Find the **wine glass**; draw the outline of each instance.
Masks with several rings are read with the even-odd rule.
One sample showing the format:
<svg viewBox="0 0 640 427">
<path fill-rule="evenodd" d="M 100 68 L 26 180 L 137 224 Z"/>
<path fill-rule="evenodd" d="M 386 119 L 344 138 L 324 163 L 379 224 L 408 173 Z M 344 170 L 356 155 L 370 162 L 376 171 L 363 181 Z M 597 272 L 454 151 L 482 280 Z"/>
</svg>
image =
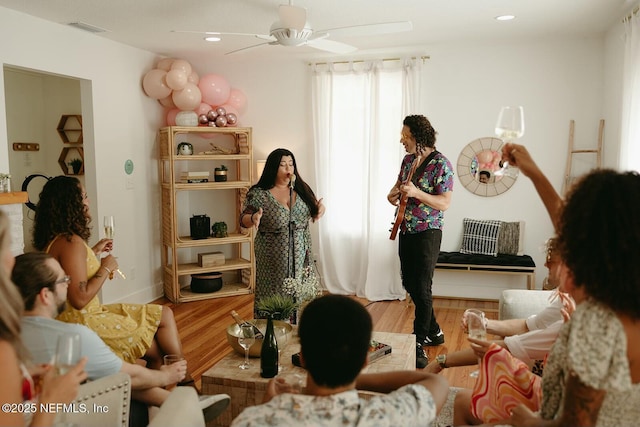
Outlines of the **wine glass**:
<svg viewBox="0 0 640 427">
<path fill-rule="evenodd" d="M 240 325 L 240 333 L 238 338 L 238 342 L 241 347 L 245 350 L 245 358 L 243 363 L 238 367 L 241 369 L 249 369 L 250 365 L 249 360 L 249 350 L 251 346 L 255 343 L 255 334 L 252 325 Z"/>
<path fill-rule="evenodd" d="M 76 333 L 64 333 L 58 336 L 58 337 L 53 364 L 58 375 L 64 375 L 74 366 L 79 362 L 81 350 L 80 343 L 80 335 Z"/>
<path fill-rule="evenodd" d="M 524 134 L 524 114 L 522 106 L 506 106 L 501 108 L 495 128 L 496 135 L 502 139 L 504 143 L 511 142 L 520 137 Z M 517 168 L 509 165 L 508 161 L 501 161 L 501 169 L 495 172 L 494 175 L 501 176 L 509 176 L 515 179 L 519 173 Z"/>
<path fill-rule="evenodd" d="M 106 239 L 107 238 L 113 240 L 115 235 L 115 221 L 113 216 L 109 215 L 105 216 L 104 215 L 103 224 Z M 122 271 L 118 267 L 114 272 L 118 273 L 121 278 L 126 279 L 126 277 Z M 113 271 L 108 278 L 113 279 Z"/>
<path fill-rule="evenodd" d="M 285 369 L 281 362 L 281 354 L 282 350 L 286 347 L 288 340 L 288 336 L 287 332 L 286 327 L 282 326 L 274 326 L 274 332 L 276 339 L 278 347 L 278 372 L 281 372 Z"/>
<path fill-rule="evenodd" d="M 481 340 L 486 340 L 486 320 L 484 312 L 476 309 L 469 309 L 464 312 L 464 316 L 466 320 L 467 327 L 468 333 L 470 338 Z M 475 378 L 479 375 L 479 371 L 477 370 L 471 372 L 470 376 Z M 480 358 L 477 362 L 480 363 Z"/>
</svg>

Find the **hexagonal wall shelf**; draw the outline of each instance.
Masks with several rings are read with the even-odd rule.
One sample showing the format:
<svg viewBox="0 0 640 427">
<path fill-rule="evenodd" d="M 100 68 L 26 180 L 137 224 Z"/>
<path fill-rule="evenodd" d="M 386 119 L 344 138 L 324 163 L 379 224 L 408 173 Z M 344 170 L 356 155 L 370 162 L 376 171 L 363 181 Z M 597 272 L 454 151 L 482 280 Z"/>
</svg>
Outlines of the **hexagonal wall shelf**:
<svg viewBox="0 0 640 427">
<path fill-rule="evenodd" d="M 84 175 L 84 153 L 82 147 L 64 147 L 59 157 L 58 162 L 62 170 L 65 175 Z M 73 170 L 70 173 L 70 169 L 69 162 L 72 160 L 78 158 L 81 160 L 81 164 L 77 171 Z M 77 151 L 78 156 L 72 156 L 68 155 L 73 151 Z"/>
<path fill-rule="evenodd" d="M 83 144 L 82 119 L 82 115 L 62 115 L 58 125 L 57 130 L 62 140 L 66 144 Z"/>
</svg>

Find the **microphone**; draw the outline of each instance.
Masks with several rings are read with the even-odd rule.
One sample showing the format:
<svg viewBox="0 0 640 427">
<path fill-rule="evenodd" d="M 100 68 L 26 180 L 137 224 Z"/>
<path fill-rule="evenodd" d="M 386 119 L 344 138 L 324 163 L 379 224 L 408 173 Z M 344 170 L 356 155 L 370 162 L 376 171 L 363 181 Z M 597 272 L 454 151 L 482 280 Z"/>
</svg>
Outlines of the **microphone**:
<svg viewBox="0 0 640 427">
<path fill-rule="evenodd" d="M 291 189 L 293 189 L 295 184 L 296 176 L 295 174 L 291 174 L 290 177 L 290 181 L 289 185 Z"/>
</svg>

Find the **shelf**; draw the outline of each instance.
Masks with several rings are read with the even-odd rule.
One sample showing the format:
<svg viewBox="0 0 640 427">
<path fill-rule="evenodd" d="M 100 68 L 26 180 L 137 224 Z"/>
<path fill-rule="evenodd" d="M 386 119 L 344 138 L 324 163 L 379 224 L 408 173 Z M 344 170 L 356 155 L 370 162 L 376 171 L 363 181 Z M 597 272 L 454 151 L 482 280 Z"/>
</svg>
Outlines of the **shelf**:
<svg viewBox="0 0 640 427">
<path fill-rule="evenodd" d="M 177 247 L 180 248 L 195 247 L 219 245 L 235 243 L 244 243 L 250 241 L 252 238 L 251 234 L 229 233 L 229 237 L 222 238 L 212 237 L 204 239 L 193 239 L 189 236 L 181 236 L 177 237 Z"/>
<path fill-rule="evenodd" d="M 58 133 L 64 144 L 82 144 L 83 142 L 82 115 L 62 115 L 57 128 Z M 66 127 L 70 125 L 75 127 Z"/>
<path fill-rule="evenodd" d="M 159 130 L 159 169 L 161 186 L 162 254 L 163 279 L 165 296 L 175 303 L 253 293 L 255 282 L 254 229 L 241 229 L 239 222 L 240 213 L 248 190 L 253 183 L 253 159 L 251 145 L 252 128 L 166 127 Z M 208 237 L 204 239 L 193 239 L 189 236 L 179 235 L 178 230 L 185 234 L 185 230 L 179 227 L 185 219 L 185 210 L 196 207 L 199 212 L 206 211 L 213 219 L 222 216 L 231 231 L 225 238 Z M 212 272 L 225 272 L 222 290 L 210 293 L 194 293 L 180 284 L 187 275 Z M 210 170 L 212 176 L 214 162 L 222 162 L 229 167 L 231 180 L 222 182 L 211 181 L 204 183 L 184 183 L 179 180 L 184 170 Z M 215 248 L 225 254 L 225 264 L 202 268 L 195 260 L 197 248 Z M 217 154 L 177 155 L 177 146 L 183 142 L 192 143 L 196 152 L 213 151 Z M 199 193 L 196 197 L 185 197 L 183 191 L 211 191 L 211 195 Z M 214 193 L 217 191 L 227 191 L 226 193 Z M 227 190 L 234 190 L 233 195 Z"/>
<path fill-rule="evenodd" d="M 84 175 L 84 164 L 85 166 L 84 157 L 84 152 L 82 147 L 70 146 L 72 147 L 63 147 L 63 148 L 59 157 L 58 162 L 62 170 L 65 175 Z M 69 154 L 73 151 L 77 152 L 78 156 L 82 163 L 78 173 L 69 173 L 70 166 L 68 166 L 68 162 L 70 157 Z"/>
<path fill-rule="evenodd" d="M 247 181 L 233 181 L 219 182 L 211 181 L 206 183 L 187 183 L 161 184 L 165 187 L 172 188 L 178 190 L 219 190 L 232 189 L 247 188 L 252 185 Z"/>
<path fill-rule="evenodd" d="M 222 288 L 219 291 L 211 293 L 195 293 L 190 291 L 189 287 L 181 288 L 179 294 L 179 298 L 181 302 L 185 302 L 196 301 L 205 299 L 231 296 L 244 295 L 253 293 L 252 290 L 245 285 L 241 284 L 224 284 Z"/>
<path fill-rule="evenodd" d="M 251 261 L 244 259 L 226 259 L 225 264 L 209 267 L 202 267 L 197 263 L 178 264 L 177 273 L 179 276 L 203 273 L 212 272 L 218 272 L 231 271 L 243 269 L 251 269 L 252 265 Z M 171 265 L 166 267 L 171 267 Z"/>
</svg>

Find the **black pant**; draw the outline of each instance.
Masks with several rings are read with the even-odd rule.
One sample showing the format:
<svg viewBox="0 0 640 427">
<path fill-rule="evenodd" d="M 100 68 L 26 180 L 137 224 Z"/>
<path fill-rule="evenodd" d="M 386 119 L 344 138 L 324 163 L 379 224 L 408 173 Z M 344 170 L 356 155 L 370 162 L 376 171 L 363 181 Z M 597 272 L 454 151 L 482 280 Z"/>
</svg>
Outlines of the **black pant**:
<svg viewBox="0 0 640 427">
<path fill-rule="evenodd" d="M 433 309 L 432 286 L 432 280 L 440 249 L 442 234 L 442 229 L 430 229 L 416 234 L 400 234 L 399 241 L 399 253 L 403 286 L 410 295 L 415 305 L 414 333 L 418 343 L 424 343 L 427 336 L 434 337 L 439 332 L 440 328 L 436 320 Z"/>
</svg>

